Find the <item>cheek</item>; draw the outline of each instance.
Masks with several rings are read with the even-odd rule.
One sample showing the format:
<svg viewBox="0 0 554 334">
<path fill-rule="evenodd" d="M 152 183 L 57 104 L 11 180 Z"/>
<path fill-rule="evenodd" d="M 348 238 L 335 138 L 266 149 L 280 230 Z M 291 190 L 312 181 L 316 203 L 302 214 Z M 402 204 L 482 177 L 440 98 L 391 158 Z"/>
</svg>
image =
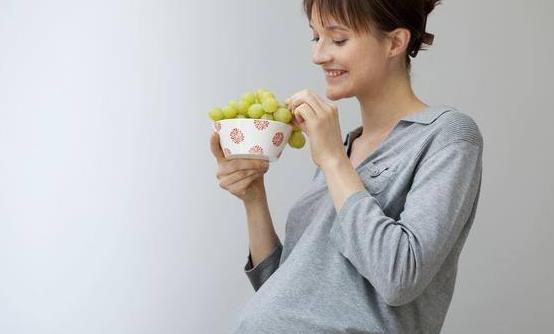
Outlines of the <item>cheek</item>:
<svg viewBox="0 0 554 334">
<path fill-rule="evenodd" d="M 355 63 L 355 77 L 360 80 L 370 80 L 381 77 L 385 67 L 384 59 L 377 54 L 368 52 L 362 53 L 360 52 L 356 58 Z"/>
<path fill-rule="evenodd" d="M 350 86 L 351 94 L 355 96 L 365 94 L 368 90 L 371 91 L 377 89 L 384 80 L 384 74 L 383 65 L 373 59 L 367 59 L 360 59 L 357 64 L 356 70 L 352 72 L 352 78 L 351 76 Z"/>
<path fill-rule="evenodd" d="M 378 69 L 375 63 L 368 59 L 362 59 L 358 62 L 354 71 L 352 71 L 352 78 L 355 85 L 357 86 L 362 85 L 360 86 L 366 85 L 374 80 L 378 75 Z"/>
</svg>

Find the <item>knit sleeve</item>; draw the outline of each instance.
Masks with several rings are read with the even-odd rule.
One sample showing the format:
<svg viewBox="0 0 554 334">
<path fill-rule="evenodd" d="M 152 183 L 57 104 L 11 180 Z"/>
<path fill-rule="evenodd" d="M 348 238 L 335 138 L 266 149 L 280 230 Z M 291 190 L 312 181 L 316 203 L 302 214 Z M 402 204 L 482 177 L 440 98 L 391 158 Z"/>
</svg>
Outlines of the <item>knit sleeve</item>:
<svg viewBox="0 0 554 334">
<path fill-rule="evenodd" d="M 274 249 L 272 253 L 254 267 L 251 260 L 251 253 L 249 252 L 246 265 L 245 264 L 244 271 L 256 292 L 272 274 L 278 269 L 280 261 L 281 254 L 283 248 L 280 242 Z"/>
<path fill-rule="evenodd" d="M 409 303 L 422 293 L 439 269 L 456 242 L 462 229 L 470 216 L 480 190 L 482 165 L 482 146 L 463 140 L 458 140 L 448 144 L 424 159 L 415 173 L 412 185 L 406 197 L 406 202 L 398 220 L 393 219 L 385 215 L 376 199 L 368 191 L 362 191 L 352 194 L 339 211 L 330 232 L 331 240 L 336 247 L 371 284 L 389 305 L 397 306 Z"/>
</svg>

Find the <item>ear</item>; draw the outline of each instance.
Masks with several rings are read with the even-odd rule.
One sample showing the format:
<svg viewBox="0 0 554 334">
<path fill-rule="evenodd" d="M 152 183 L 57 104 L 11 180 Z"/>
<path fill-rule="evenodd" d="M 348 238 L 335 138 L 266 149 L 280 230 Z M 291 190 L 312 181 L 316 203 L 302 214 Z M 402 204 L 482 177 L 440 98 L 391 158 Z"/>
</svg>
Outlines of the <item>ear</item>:
<svg viewBox="0 0 554 334">
<path fill-rule="evenodd" d="M 398 28 L 388 33 L 389 42 L 390 40 L 388 53 L 389 57 L 394 57 L 406 51 L 411 38 L 411 34 L 409 30 L 404 28 Z"/>
</svg>

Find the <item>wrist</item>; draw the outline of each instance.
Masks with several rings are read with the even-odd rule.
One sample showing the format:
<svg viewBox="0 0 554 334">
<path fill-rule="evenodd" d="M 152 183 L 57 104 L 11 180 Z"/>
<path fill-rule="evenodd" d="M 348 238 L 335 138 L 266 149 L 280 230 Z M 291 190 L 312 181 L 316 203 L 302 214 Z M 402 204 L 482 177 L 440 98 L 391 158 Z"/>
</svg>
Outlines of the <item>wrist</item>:
<svg viewBox="0 0 554 334">
<path fill-rule="evenodd" d="M 249 198 L 243 200 L 243 204 L 247 215 L 247 217 L 259 215 L 260 213 L 267 212 L 269 208 L 267 200 L 265 193 L 258 196 L 252 196 Z"/>
<path fill-rule="evenodd" d="M 325 173 L 331 173 L 344 168 L 353 168 L 351 163 L 348 157 L 344 151 L 340 151 L 342 152 L 335 154 L 330 158 L 324 159 L 320 166 L 321 170 Z"/>
<path fill-rule="evenodd" d="M 242 198 L 244 204 L 247 208 L 251 206 L 256 206 L 260 204 L 266 204 L 267 200 L 264 182 L 262 177 L 253 182 L 247 191 L 247 192 Z"/>
</svg>

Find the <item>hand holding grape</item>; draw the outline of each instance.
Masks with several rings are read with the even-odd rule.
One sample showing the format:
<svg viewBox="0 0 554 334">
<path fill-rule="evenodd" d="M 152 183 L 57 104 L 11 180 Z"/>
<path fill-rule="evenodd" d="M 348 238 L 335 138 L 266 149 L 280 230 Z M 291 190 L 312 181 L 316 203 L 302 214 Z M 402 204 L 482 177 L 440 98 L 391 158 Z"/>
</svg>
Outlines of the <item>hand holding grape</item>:
<svg viewBox="0 0 554 334">
<path fill-rule="evenodd" d="M 347 159 L 343 146 L 339 121 L 338 116 L 338 110 L 336 106 L 323 100 L 316 94 L 309 90 L 303 90 L 293 95 L 285 101 L 293 112 L 296 125 L 307 134 L 310 144 L 312 159 L 316 165 L 323 168 L 328 164 L 336 163 L 337 159 Z"/>
<path fill-rule="evenodd" d="M 219 182 L 220 187 L 228 191 L 245 202 L 257 199 L 266 195 L 263 180 L 263 176 L 267 171 L 269 167 L 269 162 L 262 160 L 240 159 L 226 160 L 219 142 L 219 135 L 214 132 L 210 139 L 210 145 L 212 153 L 217 160 L 218 166 L 217 178 Z"/>
</svg>

